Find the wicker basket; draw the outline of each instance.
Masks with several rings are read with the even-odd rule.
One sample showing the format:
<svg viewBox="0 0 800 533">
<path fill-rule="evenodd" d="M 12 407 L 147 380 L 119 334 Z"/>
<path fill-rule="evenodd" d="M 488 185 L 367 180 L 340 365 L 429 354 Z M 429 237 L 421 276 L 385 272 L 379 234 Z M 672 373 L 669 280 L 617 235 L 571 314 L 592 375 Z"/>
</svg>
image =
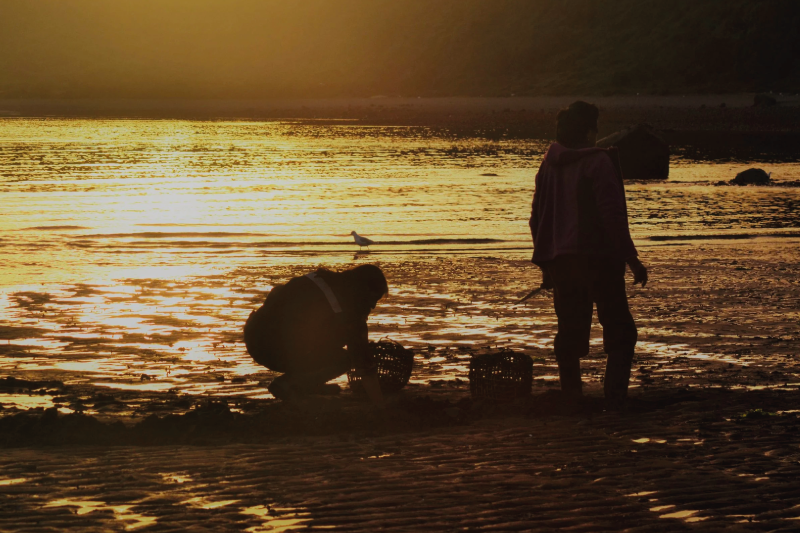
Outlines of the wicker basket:
<svg viewBox="0 0 800 533">
<path fill-rule="evenodd" d="M 383 393 L 391 393 L 399 391 L 409 382 L 413 366 L 413 351 L 412 351 L 393 341 L 381 341 L 379 342 L 370 342 L 370 348 L 378 368 L 378 379 Z M 350 389 L 354 392 L 360 393 L 365 392 L 361 383 L 361 377 L 357 375 L 355 369 L 351 369 L 347 374 Z"/>
<path fill-rule="evenodd" d="M 471 395 L 474 400 L 507 401 L 530 395 L 532 385 L 533 365 L 532 359 L 527 355 L 514 352 L 508 349 L 488 352 L 473 356 L 470 362 L 469 378 Z"/>
</svg>

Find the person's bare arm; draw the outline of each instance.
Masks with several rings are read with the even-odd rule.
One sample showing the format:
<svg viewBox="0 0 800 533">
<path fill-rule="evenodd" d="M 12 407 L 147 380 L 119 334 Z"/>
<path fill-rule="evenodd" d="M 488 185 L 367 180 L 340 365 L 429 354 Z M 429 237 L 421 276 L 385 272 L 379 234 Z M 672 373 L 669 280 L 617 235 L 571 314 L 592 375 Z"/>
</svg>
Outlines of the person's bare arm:
<svg viewBox="0 0 800 533">
<path fill-rule="evenodd" d="M 643 265 L 637 256 L 634 256 L 626 260 L 626 261 L 634 276 L 633 286 L 634 285 L 641 283 L 641 286 L 644 288 L 648 280 L 648 272 L 647 268 Z"/>
<path fill-rule="evenodd" d="M 383 406 L 384 401 L 377 373 L 377 366 L 369 347 L 367 326 L 365 317 L 363 323 L 359 323 L 348 345 L 348 350 L 352 351 L 357 371 L 361 379 L 362 385 L 370 401 L 377 406 Z"/>
<path fill-rule="evenodd" d="M 373 404 L 379 407 L 383 407 L 384 401 L 377 374 L 370 374 L 362 377 L 361 382 L 368 397 Z"/>
</svg>

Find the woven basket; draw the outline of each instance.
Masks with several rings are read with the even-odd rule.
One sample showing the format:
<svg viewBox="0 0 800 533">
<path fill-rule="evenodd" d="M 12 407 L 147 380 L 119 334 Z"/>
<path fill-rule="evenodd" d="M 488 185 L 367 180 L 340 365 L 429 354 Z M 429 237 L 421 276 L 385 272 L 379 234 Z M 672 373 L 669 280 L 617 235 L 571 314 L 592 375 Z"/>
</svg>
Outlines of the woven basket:
<svg viewBox="0 0 800 533">
<path fill-rule="evenodd" d="M 471 395 L 474 400 L 487 400 L 500 402 L 509 401 L 522 397 L 530 395 L 532 385 L 533 365 L 532 359 L 528 355 L 516 353 L 508 349 L 502 349 L 498 351 L 492 351 L 473 356 L 470 362 L 469 378 Z"/>
<path fill-rule="evenodd" d="M 412 351 L 393 341 L 369 342 L 370 349 L 377 365 L 378 379 L 382 392 L 391 393 L 399 391 L 409 382 L 413 366 L 413 351 Z M 347 374 L 350 390 L 360 393 L 365 392 L 361 383 L 361 377 L 357 375 L 355 369 L 351 369 Z"/>
</svg>

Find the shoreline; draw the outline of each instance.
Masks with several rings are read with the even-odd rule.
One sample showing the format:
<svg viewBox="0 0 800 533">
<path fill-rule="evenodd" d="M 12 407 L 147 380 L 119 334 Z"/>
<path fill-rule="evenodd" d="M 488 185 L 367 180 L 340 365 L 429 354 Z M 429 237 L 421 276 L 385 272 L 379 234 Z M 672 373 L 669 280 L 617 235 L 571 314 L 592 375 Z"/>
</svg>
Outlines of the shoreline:
<svg viewBox="0 0 800 533">
<path fill-rule="evenodd" d="M 121 280 L 110 286 L 83 283 L 34 288 L 8 294 L 9 326 L 0 327 L 1 376 L 57 384 L 47 388 L 16 387 L 9 380 L 6 395 L 20 388 L 19 406 L 58 407 L 63 413 L 84 412 L 108 420 L 139 419 L 152 413 L 182 414 L 208 399 L 227 400 L 235 413 L 272 403 L 265 387 L 274 374 L 255 364 L 244 351 L 240 326 L 269 288 L 308 270 L 307 264 L 284 264 L 266 270 L 254 263 L 226 273 L 160 280 Z M 796 389 L 800 368 L 792 355 L 799 345 L 788 312 L 797 298 L 796 238 L 748 240 L 689 240 L 642 247 L 643 259 L 653 272 L 647 289 L 630 288 L 629 299 L 640 330 L 637 366 L 632 378 L 632 388 L 664 387 L 677 389 L 711 386 L 732 389 L 759 387 Z M 519 306 L 517 300 L 539 282 L 538 272 L 523 254 L 492 255 L 406 257 L 381 254 L 381 264 L 393 288 L 370 319 L 371 338 L 388 337 L 416 350 L 417 358 L 410 395 L 443 395 L 457 402 L 467 394 L 465 366 L 476 348 L 502 345 L 535 358 L 533 395 L 540 395 L 557 383 L 551 345 L 556 325 L 549 295 L 540 295 Z M 590 390 L 599 384 L 604 363 L 599 327 L 594 327 L 592 351 L 585 361 L 585 380 Z M 96 316 L 81 315 L 84 298 L 104 310 Z M 14 407 L 13 397 L 6 397 L 0 416 L 25 412 Z M 341 269 L 362 262 L 366 254 L 340 263 L 321 262 Z M 134 317 L 141 331 L 120 330 L 117 324 Z M 215 327 L 203 326 L 202 317 L 218 317 Z M 207 297 L 226 295 L 209 308 Z"/>
<path fill-rule="evenodd" d="M 753 107 L 753 93 L 727 94 L 650 96 L 479 97 L 404 98 L 394 97 L 307 99 L 234 100 L 41 99 L 0 99 L 0 118 L 55 118 L 221 120 L 292 121 L 315 124 L 351 124 L 365 126 L 380 126 L 453 128 L 453 135 L 475 134 L 488 137 L 547 138 L 554 136 L 555 113 L 573 101 L 583 99 L 596 103 L 601 110 L 600 137 L 633 124 L 647 122 L 662 130 L 678 130 L 689 140 L 710 133 L 800 133 L 800 95 L 776 96 L 780 104 L 773 107 Z"/>
<path fill-rule="evenodd" d="M 574 530 L 693 531 L 792 529 L 800 518 L 798 426 L 800 379 L 796 312 L 799 293 L 796 236 L 687 239 L 683 242 L 648 241 L 641 250 L 652 275 L 646 289 L 629 288 L 631 306 L 640 331 L 628 413 L 602 411 L 603 356 L 599 328 L 593 327 L 592 350 L 582 364 L 588 400 L 576 409 L 567 409 L 557 393 L 557 370 L 551 347 L 556 325 L 550 297 L 543 295 L 515 304 L 540 278 L 523 253 L 475 251 L 413 257 L 375 253 L 393 288 L 369 320 L 372 338 L 390 337 L 414 348 L 419 356 L 410 386 L 382 414 L 348 393 L 292 405 L 266 398 L 266 386 L 275 375 L 249 360 L 240 339 L 242 321 L 271 287 L 317 266 L 348 268 L 371 256 L 343 253 L 316 256 L 314 260 L 247 261 L 230 268 L 180 276 L 171 271 L 116 278 L 105 283 L 89 275 L 5 295 L 8 322 L 0 326 L 0 450 L 0 529 L 13 531 L 162 530 L 210 529 L 262 531 L 342 527 L 348 530 Z M 465 368 L 472 346 L 509 346 L 534 358 L 532 396 L 509 405 L 471 402 Z M 18 409 L 13 402 L 25 399 L 38 408 Z M 757 232 L 795 232 L 768 227 Z"/>
</svg>

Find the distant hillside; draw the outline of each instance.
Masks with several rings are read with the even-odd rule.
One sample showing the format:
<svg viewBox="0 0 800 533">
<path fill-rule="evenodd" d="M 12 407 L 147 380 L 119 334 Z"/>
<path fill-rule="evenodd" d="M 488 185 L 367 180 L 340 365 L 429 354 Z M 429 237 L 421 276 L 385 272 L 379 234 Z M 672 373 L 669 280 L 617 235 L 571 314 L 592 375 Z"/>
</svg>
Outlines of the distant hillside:
<svg viewBox="0 0 800 533">
<path fill-rule="evenodd" d="M 0 98 L 60 97 L 209 98 L 317 97 L 388 95 L 417 96 L 495 96 L 515 95 L 776 91 L 800 92 L 800 0 L 149 0 L 0 0 Z"/>
</svg>

